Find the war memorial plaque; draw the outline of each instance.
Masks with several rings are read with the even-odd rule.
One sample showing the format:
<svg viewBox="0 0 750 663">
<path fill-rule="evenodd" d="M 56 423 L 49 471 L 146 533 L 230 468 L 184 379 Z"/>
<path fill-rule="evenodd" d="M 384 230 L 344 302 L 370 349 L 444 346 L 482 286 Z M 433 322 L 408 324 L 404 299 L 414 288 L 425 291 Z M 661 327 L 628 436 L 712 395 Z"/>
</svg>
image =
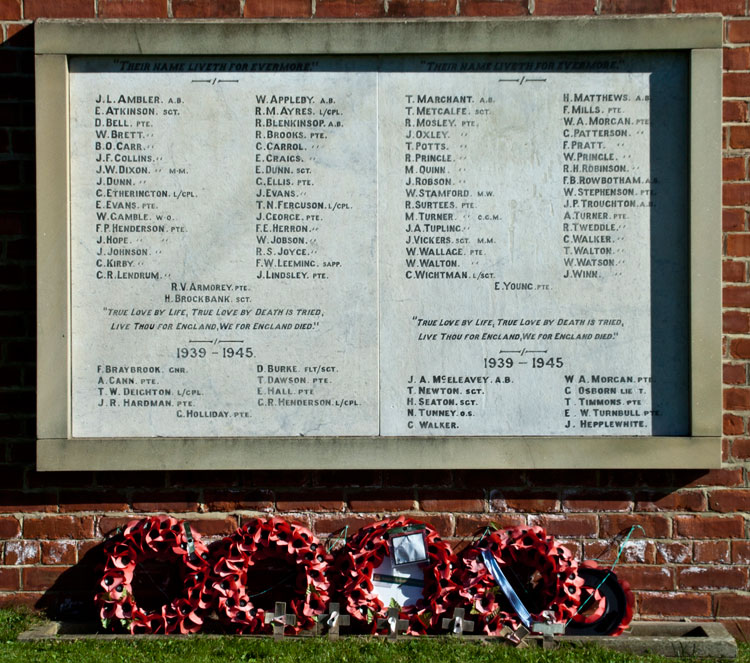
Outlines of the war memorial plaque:
<svg viewBox="0 0 750 663">
<path fill-rule="evenodd" d="M 386 452 L 381 465 L 409 463 L 392 450 L 455 440 L 452 454 L 519 439 L 524 444 L 580 445 L 583 438 L 614 447 L 701 438 L 696 431 L 695 261 L 691 253 L 693 131 L 690 112 L 697 62 L 689 49 L 642 52 L 355 54 L 81 54 L 66 58 L 69 112 L 69 403 L 66 440 L 199 440 L 207 447 L 235 440 L 293 449 L 302 437 L 307 459 L 313 444 L 356 447 L 359 439 Z"/>
</svg>

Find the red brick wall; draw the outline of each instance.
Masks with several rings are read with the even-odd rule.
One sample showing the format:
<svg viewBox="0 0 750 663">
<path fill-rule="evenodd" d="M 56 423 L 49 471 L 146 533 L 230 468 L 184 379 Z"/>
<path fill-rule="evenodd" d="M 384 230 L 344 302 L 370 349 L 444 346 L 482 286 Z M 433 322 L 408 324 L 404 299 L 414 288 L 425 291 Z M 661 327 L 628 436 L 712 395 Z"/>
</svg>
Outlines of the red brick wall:
<svg viewBox="0 0 750 663">
<path fill-rule="evenodd" d="M 187 518 L 206 536 L 219 537 L 258 513 L 273 513 L 304 522 L 323 537 L 347 524 L 356 527 L 384 514 L 408 512 L 433 524 L 459 547 L 482 524 L 539 524 L 568 543 L 579 556 L 599 557 L 609 539 L 634 523 L 646 529 L 629 544 L 618 572 L 637 592 L 637 616 L 647 619 L 667 618 L 720 619 L 740 637 L 750 637 L 750 562 L 748 466 L 750 452 L 748 360 L 750 356 L 750 250 L 748 157 L 750 153 L 750 2 L 743 0 L 287 0 L 0 0 L 0 433 L 0 604 L 23 603 L 75 611 L 91 580 L 90 566 L 102 535 L 136 515 L 166 512 Z M 35 243 L 33 19 L 40 17 L 259 18 L 297 17 L 306 19 L 348 17 L 517 16 L 663 14 L 711 11 L 725 14 L 724 133 L 724 381 L 724 467 L 707 473 L 687 471 L 477 471 L 239 472 L 37 473 L 34 468 L 35 402 Z"/>
</svg>

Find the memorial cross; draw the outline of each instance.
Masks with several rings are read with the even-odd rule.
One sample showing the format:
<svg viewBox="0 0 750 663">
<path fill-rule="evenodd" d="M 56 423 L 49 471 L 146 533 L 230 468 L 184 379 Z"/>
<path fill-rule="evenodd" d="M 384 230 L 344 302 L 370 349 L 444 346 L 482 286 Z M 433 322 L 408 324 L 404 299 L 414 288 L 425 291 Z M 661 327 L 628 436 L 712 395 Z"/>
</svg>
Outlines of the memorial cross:
<svg viewBox="0 0 750 663">
<path fill-rule="evenodd" d="M 388 625 L 389 632 L 387 637 L 391 640 L 396 640 L 399 634 L 406 630 L 408 628 L 409 624 L 408 620 L 403 619 L 399 619 L 400 609 L 393 607 L 388 609 L 387 618 L 382 618 L 377 620 L 377 627 L 382 628 Z"/>
<path fill-rule="evenodd" d="M 535 622 L 532 626 L 532 634 L 539 634 L 543 636 L 543 649 L 552 649 L 556 647 L 556 644 L 554 640 L 554 635 L 563 635 L 565 630 L 565 625 L 561 623 L 543 622 Z"/>
<path fill-rule="evenodd" d="M 329 613 L 318 615 L 316 627 L 316 634 L 319 634 L 324 623 L 328 628 L 327 632 L 329 639 L 334 640 L 339 638 L 341 625 L 349 627 L 350 621 L 349 615 L 345 615 L 340 614 L 340 607 L 339 603 L 334 602 L 329 605 Z"/>
<path fill-rule="evenodd" d="M 529 634 L 529 630 L 525 626 L 521 625 L 514 631 L 507 627 L 503 627 L 499 634 L 499 635 L 518 648 L 526 647 L 528 645 L 524 641 L 525 637 Z"/>
<path fill-rule="evenodd" d="M 296 615 L 292 614 L 286 614 L 286 602 L 276 602 L 275 605 L 274 613 L 265 613 L 265 624 L 273 623 L 273 629 L 274 639 L 282 639 L 286 633 L 284 633 L 286 625 L 296 625 Z"/>
<path fill-rule="evenodd" d="M 451 631 L 451 635 L 459 636 L 466 632 L 473 632 L 475 624 L 473 621 L 466 620 L 464 619 L 465 611 L 463 608 L 456 608 L 453 613 L 453 618 L 443 618 L 442 623 L 442 628 Z"/>
</svg>

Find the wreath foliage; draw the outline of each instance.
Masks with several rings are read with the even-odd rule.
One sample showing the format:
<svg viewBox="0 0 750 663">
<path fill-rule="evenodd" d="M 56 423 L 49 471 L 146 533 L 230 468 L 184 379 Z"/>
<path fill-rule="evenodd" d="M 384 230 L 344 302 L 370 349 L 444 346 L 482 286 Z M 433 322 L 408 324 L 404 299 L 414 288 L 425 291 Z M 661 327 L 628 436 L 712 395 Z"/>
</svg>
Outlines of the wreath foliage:
<svg viewBox="0 0 750 663">
<path fill-rule="evenodd" d="M 337 586 L 347 612 L 361 623 L 369 624 L 372 631 L 377 631 L 377 620 L 387 617 L 389 605 L 384 605 L 373 586 L 373 573 L 391 553 L 391 537 L 395 532 L 423 530 L 428 560 L 421 566 L 424 573 L 424 586 L 421 598 L 413 605 L 399 606 L 399 618 L 409 620 L 408 634 L 422 634 L 437 626 L 440 618 L 450 611 L 460 598 L 458 589 L 452 579 L 456 558 L 450 547 L 430 525 L 403 516 L 380 521 L 362 528 L 351 537 L 337 555 L 335 565 Z"/>
<path fill-rule="evenodd" d="M 265 623 L 266 608 L 260 606 L 268 603 L 274 589 L 292 590 L 293 596 L 282 597 L 287 603 L 287 612 L 296 616 L 296 624 L 285 625 L 285 633 L 291 635 L 314 626 L 317 615 L 322 614 L 328 605 L 330 584 L 328 574 L 332 559 L 321 542 L 305 526 L 290 523 L 277 517 L 252 519 L 233 535 L 223 540 L 218 548 L 209 583 L 209 591 L 215 598 L 215 605 L 221 622 L 233 632 L 248 633 L 270 632 L 273 626 Z M 275 575 L 268 571 L 274 564 L 277 570 Z"/>
<path fill-rule="evenodd" d="M 208 569 L 208 550 L 197 533 L 193 533 L 188 523 L 168 516 L 152 516 L 132 521 L 104 543 L 105 562 L 96 601 L 102 623 L 109 628 L 120 625 L 133 633 L 194 633 L 201 629 L 210 605 L 210 599 L 206 597 L 204 587 Z M 148 567 L 153 561 L 170 567 L 171 573 L 149 571 Z"/>
<path fill-rule="evenodd" d="M 477 542 L 462 552 L 459 563 L 460 567 L 456 575 L 462 597 L 471 605 L 470 612 L 476 615 L 485 634 L 497 636 L 504 626 L 514 629 L 521 624 L 519 617 L 485 565 L 481 555 L 484 550 L 489 551 L 536 622 L 550 619 L 557 623 L 564 623 L 574 615 L 580 603 L 583 580 L 577 573 L 578 563 L 570 551 L 539 527 L 517 527 L 506 530 L 497 530 L 486 534 Z"/>
<path fill-rule="evenodd" d="M 619 579 L 611 570 L 603 569 L 594 561 L 586 561 L 580 564 L 579 573 L 583 579 L 581 607 L 568 627 L 568 635 L 607 635 L 616 636 L 622 634 L 632 620 L 635 600 L 629 584 L 626 580 Z"/>
</svg>

